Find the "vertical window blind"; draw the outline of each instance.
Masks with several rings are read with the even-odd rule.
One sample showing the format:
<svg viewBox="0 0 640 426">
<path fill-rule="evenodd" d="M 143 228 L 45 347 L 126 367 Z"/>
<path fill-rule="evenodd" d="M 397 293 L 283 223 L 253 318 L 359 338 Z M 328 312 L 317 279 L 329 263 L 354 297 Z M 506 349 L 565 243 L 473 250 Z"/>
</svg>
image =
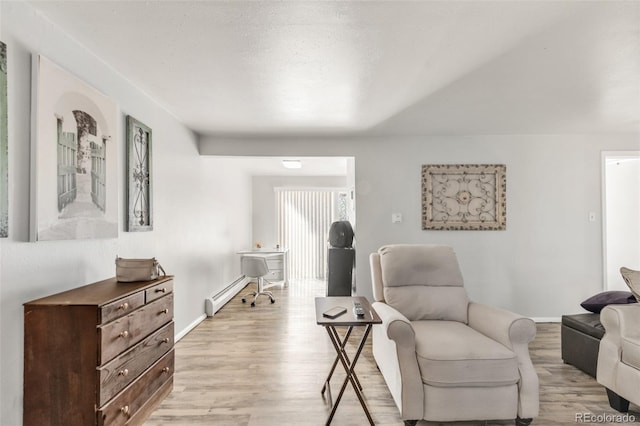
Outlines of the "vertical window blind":
<svg viewBox="0 0 640 426">
<path fill-rule="evenodd" d="M 289 249 L 290 277 L 294 279 L 325 279 L 326 259 L 328 232 L 335 216 L 337 191 L 329 190 L 296 190 L 276 188 L 276 198 L 278 225 L 278 237 L 281 245 Z"/>
</svg>

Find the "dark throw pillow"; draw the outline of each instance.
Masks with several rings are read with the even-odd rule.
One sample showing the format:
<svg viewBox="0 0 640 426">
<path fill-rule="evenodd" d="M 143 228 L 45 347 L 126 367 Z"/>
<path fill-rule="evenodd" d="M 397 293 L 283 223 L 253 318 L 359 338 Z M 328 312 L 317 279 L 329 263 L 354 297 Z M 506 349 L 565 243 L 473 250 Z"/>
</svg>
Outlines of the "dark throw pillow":
<svg viewBox="0 0 640 426">
<path fill-rule="evenodd" d="M 606 306 L 610 304 L 623 304 L 636 303 L 637 301 L 631 292 L 627 291 L 606 291 L 595 295 L 587 299 L 581 303 L 582 308 L 594 313 L 598 313 Z"/>
</svg>

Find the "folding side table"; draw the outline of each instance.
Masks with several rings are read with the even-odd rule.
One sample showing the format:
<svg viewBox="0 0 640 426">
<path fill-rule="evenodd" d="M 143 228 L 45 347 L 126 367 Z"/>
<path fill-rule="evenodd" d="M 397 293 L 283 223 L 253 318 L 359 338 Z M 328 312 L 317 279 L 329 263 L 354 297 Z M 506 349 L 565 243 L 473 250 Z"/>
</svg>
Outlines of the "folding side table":
<svg viewBox="0 0 640 426">
<path fill-rule="evenodd" d="M 346 376 L 325 425 L 330 425 L 348 383 L 350 382 L 371 425 L 374 423 L 364 400 L 362 387 L 354 370 L 356 364 L 363 349 L 373 324 L 381 324 L 382 321 L 365 297 L 315 297 L 316 323 L 325 327 L 337 354 L 321 392 L 323 396 L 327 390 L 331 402 L 330 380 L 339 361 L 345 370 Z M 355 326 L 365 326 L 364 332 L 352 360 L 350 360 L 345 348 L 352 331 Z M 333 318 L 322 315 L 337 307 L 343 307 L 347 311 Z M 354 302 L 359 302 L 364 310 L 364 316 L 358 318 L 353 311 Z M 336 329 L 339 325 L 348 327 L 345 337 L 341 338 Z"/>
</svg>

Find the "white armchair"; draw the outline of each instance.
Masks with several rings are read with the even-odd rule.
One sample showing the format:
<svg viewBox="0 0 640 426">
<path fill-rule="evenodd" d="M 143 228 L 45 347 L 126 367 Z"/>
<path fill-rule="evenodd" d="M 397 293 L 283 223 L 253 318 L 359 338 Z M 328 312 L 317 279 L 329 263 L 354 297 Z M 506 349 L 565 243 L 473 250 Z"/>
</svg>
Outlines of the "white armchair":
<svg viewBox="0 0 640 426">
<path fill-rule="evenodd" d="M 535 337 L 536 327 L 532 320 L 506 311 L 469 301 L 455 254 L 450 247 L 431 245 L 387 245 L 370 255 L 374 300 L 373 306 L 384 322 L 373 327 L 373 355 L 406 425 L 415 425 L 418 420 L 439 421 L 459 421 L 515 419 L 516 424 L 527 425 L 538 415 L 539 405 L 538 378 L 529 356 L 528 343 Z"/>
<path fill-rule="evenodd" d="M 635 303 L 626 305 L 609 305 L 603 308 L 600 314 L 600 320 L 605 329 L 605 333 L 600 343 L 596 376 L 597 382 L 606 387 L 610 406 L 620 412 L 627 412 L 630 401 L 640 406 L 640 305 Z"/>
</svg>

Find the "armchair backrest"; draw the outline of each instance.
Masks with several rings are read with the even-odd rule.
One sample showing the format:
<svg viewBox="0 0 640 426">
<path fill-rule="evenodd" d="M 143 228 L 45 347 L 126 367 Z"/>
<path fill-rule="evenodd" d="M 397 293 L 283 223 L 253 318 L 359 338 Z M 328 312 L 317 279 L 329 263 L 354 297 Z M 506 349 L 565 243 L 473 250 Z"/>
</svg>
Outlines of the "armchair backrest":
<svg viewBox="0 0 640 426">
<path fill-rule="evenodd" d="M 399 311 L 410 320 L 452 320 L 467 323 L 467 311 L 469 301 L 455 253 L 451 247 L 438 245 L 421 245 L 399 244 L 384 246 L 370 256 L 374 297 L 375 301 L 383 301 Z"/>
</svg>

